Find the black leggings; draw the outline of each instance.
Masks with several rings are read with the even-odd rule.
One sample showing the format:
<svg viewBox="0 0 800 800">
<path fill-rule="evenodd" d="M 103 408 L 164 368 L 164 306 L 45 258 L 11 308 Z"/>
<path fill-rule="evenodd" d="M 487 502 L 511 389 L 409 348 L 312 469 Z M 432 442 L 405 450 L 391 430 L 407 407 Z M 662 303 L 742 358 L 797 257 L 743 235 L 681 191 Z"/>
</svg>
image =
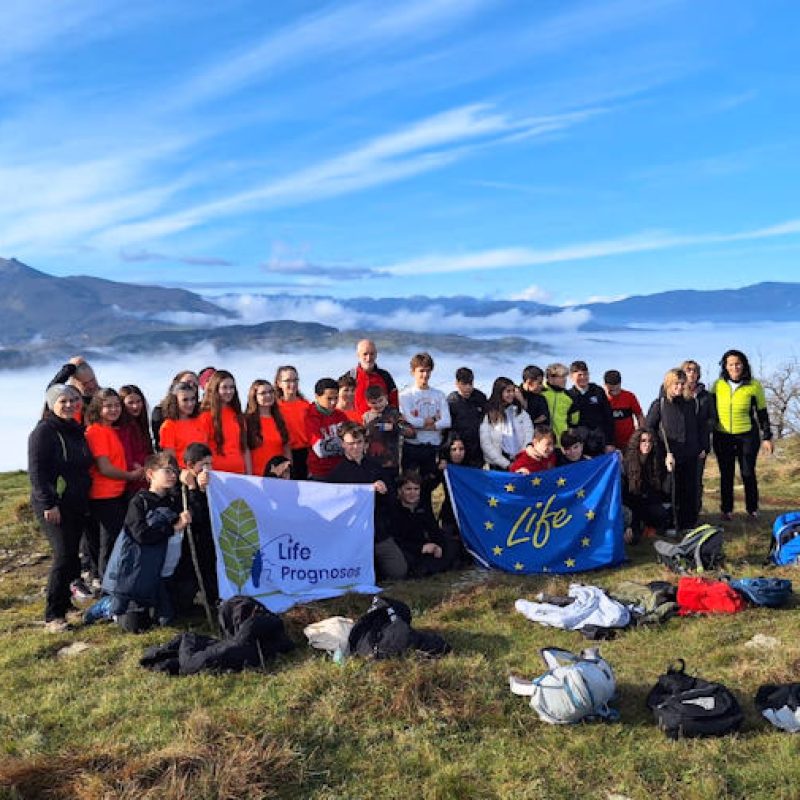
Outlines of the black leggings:
<svg viewBox="0 0 800 800">
<path fill-rule="evenodd" d="M 126 494 L 113 498 L 89 500 L 89 510 L 93 519 L 97 524 L 91 535 L 87 532 L 93 562 L 97 564 L 100 579 L 102 579 L 115 542 L 123 526 L 128 506 L 128 499 Z"/>
<path fill-rule="evenodd" d="M 42 512 L 37 510 L 38 520 L 53 550 L 53 558 L 48 579 L 46 594 L 45 621 L 63 618 L 71 607 L 70 590 L 70 582 L 80 576 L 79 545 L 84 530 L 86 519 L 86 513 L 77 513 L 68 509 L 61 509 L 61 523 L 57 525 L 45 521 Z"/>
<path fill-rule="evenodd" d="M 757 511 L 759 504 L 758 488 L 755 467 L 760 445 L 760 438 L 757 428 L 745 434 L 731 434 L 715 431 L 713 435 L 713 447 L 717 458 L 720 474 L 721 512 L 732 513 L 734 504 L 733 484 L 734 480 L 735 464 L 738 460 L 740 474 L 744 485 L 746 512 L 751 513 Z"/>
</svg>

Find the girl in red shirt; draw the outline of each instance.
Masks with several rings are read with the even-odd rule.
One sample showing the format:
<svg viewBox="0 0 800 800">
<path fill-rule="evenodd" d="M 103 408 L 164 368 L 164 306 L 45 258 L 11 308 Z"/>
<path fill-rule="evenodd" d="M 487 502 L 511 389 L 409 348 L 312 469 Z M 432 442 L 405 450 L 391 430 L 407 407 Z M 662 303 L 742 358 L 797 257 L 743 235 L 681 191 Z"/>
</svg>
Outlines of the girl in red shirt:
<svg viewBox="0 0 800 800">
<path fill-rule="evenodd" d="M 292 478 L 298 480 L 305 480 L 308 475 L 307 465 L 308 441 L 305 426 L 305 416 L 309 403 L 299 389 L 299 377 L 296 368 L 290 365 L 285 365 L 277 368 L 274 384 L 277 392 L 278 403 L 289 433 L 289 445 L 291 449 L 292 463 Z"/>
<path fill-rule="evenodd" d="M 91 560 L 97 567 L 98 575 L 101 579 L 116 538 L 122 527 L 127 509 L 126 483 L 141 480 L 144 474 L 143 468 L 128 469 L 125 452 L 117 428 L 122 412 L 122 402 L 115 389 L 107 388 L 97 391 L 87 409 L 85 417 L 87 425 L 85 436 L 95 463 L 90 469 L 91 485 L 89 495 L 89 511 L 95 523 L 87 533 Z"/>
<path fill-rule="evenodd" d="M 186 468 L 184 457 L 185 450 L 191 444 L 196 442 L 208 445 L 208 435 L 204 422 L 199 416 L 199 403 L 197 397 L 196 386 L 188 382 L 180 382 L 171 389 L 170 394 L 162 403 L 164 418 L 160 428 L 160 448 L 175 457 L 182 470 Z"/>
<path fill-rule="evenodd" d="M 209 446 L 212 450 L 214 467 L 216 470 L 243 474 L 252 474 L 249 452 L 246 441 L 246 427 L 233 374 L 224 370 L 217 370 L 208 382 L 202 403 L 200 416 L 206 431 Z"/>
<path fill-rule="evenodd" d="M 268 381 L 260 379 L 253 382 L 248 392 L 247 405 L 245 411 L 248 445 L 251 455 L 253 475 L 263 476 L 267 463 L 276 455 L 290 456 L 289 433 L 276 399 L 275 389 Z"/>
</svg>

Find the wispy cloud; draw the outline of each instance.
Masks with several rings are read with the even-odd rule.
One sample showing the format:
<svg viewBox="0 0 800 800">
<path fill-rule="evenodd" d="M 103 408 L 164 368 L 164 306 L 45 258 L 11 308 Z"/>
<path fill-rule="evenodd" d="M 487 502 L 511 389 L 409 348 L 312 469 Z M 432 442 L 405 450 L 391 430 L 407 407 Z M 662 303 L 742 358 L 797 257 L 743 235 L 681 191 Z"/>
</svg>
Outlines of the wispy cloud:
<svg viewBox="0 0 800 800">
<path fill-rule="evenodd" d="M 174 213 L 122 226 L 104 233 L 99 238 L 99 244 L 125 245 L 130 242 L 156 239 L 199 226 L 207 222 L 257 208 L 261 211 L 315 201 L 397 181 L 442 167 L 467 156 L 472 148 L 501 144 L 509 137 L 519 135 L 535 135 L 571 127 L 603 111 L 591 109 L 543 117 L 514 117 L 485 104 L 469 104 L 433 115 L 388 134 L 381 135 L 352 150 L 286 176 L 249 189 Z"/>
<path fill-rule="evenodd" d="M 660 232 L 647 232 L 614 239 L 594 241 L 541 250 L 526 247 L 493 249 L 461 254 L 433 254 L 381 267 L 388 274 L 402 276 L 482 270 L 505 269 L 535 266 L 678 248 L 723 243 L 759 240 L 800 234 L 800 219 L 795 219 L 760 228 L 729 234 L 695 234 L 683 235 Z"/>
<path fill-rule="evenodd" d="M 367 2 L 356 2 L 338 6 L 304 17 L 296 22 L 266 36 L 241 52 L 229 53 L 176 90 L 171 101 L 177 105 L 195 105 L 238 91 L 255 82 L 262 81 L 291 67 L 339 55 L 349 59 L 354 51 L 410 36 L 416 40 L 428 38 L 461 21 L 483 6 L 489 5 L 489 0 L 415 0 L 392 6 L 377 6 Z"/>
<path fill-rule="evenodd" d="M 134 250 L 128 250 L 122 249 L 119 254 L 120 259 L 125 262 L 132 263 L 155 262 L 165 262 L 178 263 L 195 266 L 233 266 L 235 263 L 229 260 L 217 257 L 199 256 L 173 256 L 161 253 L 149 251 L 144 249 Z"/>
</svg>

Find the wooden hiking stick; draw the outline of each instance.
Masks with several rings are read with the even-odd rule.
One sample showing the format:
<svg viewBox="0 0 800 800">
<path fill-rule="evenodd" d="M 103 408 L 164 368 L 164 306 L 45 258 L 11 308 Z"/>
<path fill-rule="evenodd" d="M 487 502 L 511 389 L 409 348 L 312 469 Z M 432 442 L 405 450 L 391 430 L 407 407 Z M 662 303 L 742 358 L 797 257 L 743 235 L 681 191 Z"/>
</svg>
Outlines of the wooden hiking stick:
<svg viewBox="0 0 800 800">
<path fill-rule="evenodd" d="M 205 610 L 208 623 L 211 630 L 215 630 L 215 625 L 212 612 L 208 601 L 204 582 L 200 568 L 196 547 L 190 523 L 185 530 L 188 539 L 191 556 L 195 573 L 198 583 L 202 603 Z M 188 512 L 188 494 L 186 485 L 182 484 L 181 489 L 183 505 L 183 510 Z"/>
</svg>

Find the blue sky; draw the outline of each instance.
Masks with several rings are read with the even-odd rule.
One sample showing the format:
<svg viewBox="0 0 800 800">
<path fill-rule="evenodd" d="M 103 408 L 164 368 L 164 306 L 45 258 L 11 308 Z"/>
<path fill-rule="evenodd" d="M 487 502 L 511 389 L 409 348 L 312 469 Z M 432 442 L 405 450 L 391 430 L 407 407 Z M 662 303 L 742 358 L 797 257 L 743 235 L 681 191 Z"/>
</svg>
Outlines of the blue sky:
<svg viewBox="0 0 800 800">
<path fill-rule="evenodd" d="M 4 45 L 0 53 L 0 253 L 55 274 L 93 274 L 126 281 L 328 294 L 338 297 L 464 294 L 568 303 L 679 288 L 736 287 L 763 280 L 796 280 L 800 237 L 800 85 L 796 54 L 800 4 L 784 1 L 617 0 L 610 2 L 443 0 L 218 3 L 88 0 L 11 0 L 0 5 Z"/>
</svg>

